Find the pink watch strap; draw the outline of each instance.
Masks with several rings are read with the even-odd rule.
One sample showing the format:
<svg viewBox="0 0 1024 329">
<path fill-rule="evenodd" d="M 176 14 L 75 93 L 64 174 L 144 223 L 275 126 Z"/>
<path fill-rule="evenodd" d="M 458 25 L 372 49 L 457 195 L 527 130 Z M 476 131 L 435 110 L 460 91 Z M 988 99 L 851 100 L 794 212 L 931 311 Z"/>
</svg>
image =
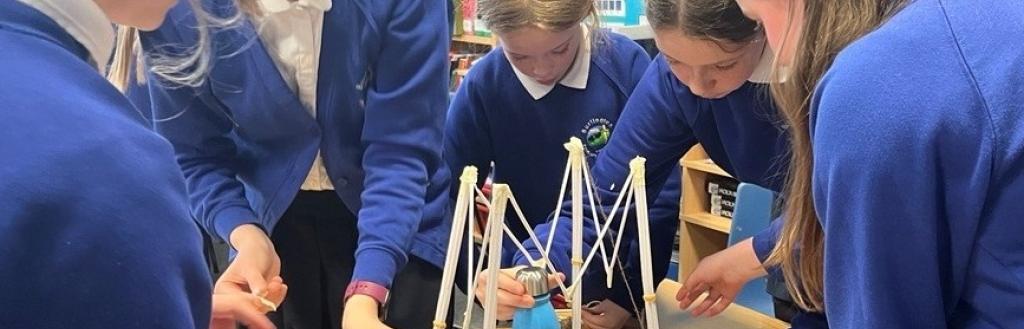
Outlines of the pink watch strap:
<svg viewBox="0 0 1024 329">
<path fill-rule="evenodd" d="M 379 284 L 368 281 L 357 280 L 350 282 L 346 290 L 345 299 L 346 302 L 351 296 L 358 294 L 368 296 L 374 299 L 383 307 L 388 301 L 389 289 Z"/>
</svg>

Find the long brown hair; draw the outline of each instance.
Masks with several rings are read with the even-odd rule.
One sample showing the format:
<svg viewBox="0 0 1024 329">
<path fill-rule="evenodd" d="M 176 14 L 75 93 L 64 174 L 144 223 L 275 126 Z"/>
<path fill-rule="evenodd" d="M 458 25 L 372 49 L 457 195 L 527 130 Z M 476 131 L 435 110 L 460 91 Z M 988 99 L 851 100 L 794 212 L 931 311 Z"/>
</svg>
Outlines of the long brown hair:
<svg viewBox="0 0 1024 329">
<path fill-rule="evenodd" d="M 857 39 L 874 30 L 902 8 L 910 0 L 853 0 L 831 1 L 804 0 L 804 8 L 790 8 L 791 18 L 796 10 L 802 10 L 804 15 L 801 34 L 792 63 L 783 82 L 772 84 L 772 93 L 784 120 L 788 124 L 792 147 L 784 213 L 785 222 L 781 235 L 766 264 L 770 266 L 780 266 L 787 282 L 787 287 L 797 304 L 805 310 L 824 311 L 823 291 L 824 233 L 816 215 L 812 198 L 812 165 L 813 153 L 809 130 L 809 101 L 815 87 L 825 72 L 832 64 L 839 51 Z M 785 70 L 776 63 L 776 74 Z M 794 23 L 790 21 L 789 28 L 793 28 Z"/>
</svg>

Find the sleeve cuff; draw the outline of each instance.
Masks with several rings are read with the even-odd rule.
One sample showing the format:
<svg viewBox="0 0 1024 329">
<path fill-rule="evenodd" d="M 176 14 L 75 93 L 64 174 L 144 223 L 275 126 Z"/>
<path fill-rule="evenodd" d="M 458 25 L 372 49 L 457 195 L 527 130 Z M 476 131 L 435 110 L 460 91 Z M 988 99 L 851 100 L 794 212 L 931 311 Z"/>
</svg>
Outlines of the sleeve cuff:
<svg viewBox="0 0 1024 329">
<path fill-rule="evenodd" d="M 254 224 L 261 227 L 265 232 L 266 230 L 260 223 L 255 213 L 247 207 L 243 206 L 231 206 L 221 210 L 214 215 L 213 232 L 217 237 L 224 241 L 230 241 L 230 235 L 233 230 L 239 226 L 246 224 Z"/>
<path fill-rule="evenodd" d="M 753 244 L 754 251 L 758 259 L 762 263 L 764 263 L 774 248 L 781 230 L 783 223 L 782 217 L 774 219 L 768 228 L 762 231 L 753 237 L 752 246 Z"/>
<path fill-rule="evenodd" d="M 351 280 L 356 281 L 367 281 L 379 284 L 390 289 L 394 278 L 397 273 L 399 268 L 403 266 L 405 261 L 385 250 L 373 248 L 374 249 L 364 249 L 357 252 L 356 257 L 356 263 Z"/>
</svg>

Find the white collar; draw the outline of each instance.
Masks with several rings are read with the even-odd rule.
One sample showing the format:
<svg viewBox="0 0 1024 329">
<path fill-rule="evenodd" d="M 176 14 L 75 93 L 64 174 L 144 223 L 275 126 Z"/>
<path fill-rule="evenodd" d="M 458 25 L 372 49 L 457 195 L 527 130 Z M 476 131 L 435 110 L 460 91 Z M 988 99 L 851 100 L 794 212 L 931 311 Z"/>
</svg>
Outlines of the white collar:
<svg viewBox="0 0 1024 329">
<path fill-rule="evenodd" d="M 116 39 L 114 27 L 100 7 L 92 0 L 77 0 L 73 1 L 61 0 L 19 0 L 22 2 L 40 11 L 52 19 L 76 40 L 86 48 L 89 53 L 91 62 L 101 74 L 105 74 L 106 67 L 112 55 Z"/>
<path fill-rule="evenodd" d="M 332 0 L 298 0 L 293 2 L 288 0 L 258 0 L 264 15 L 267 15 L 282 12 L 295 7 L 306 7 L 325 12 L 329 10 L 332 6 Z"/>
<path fill-rule="evenodd" d="M 773 50 L 766 45 L 759 62 L 748 80 L 750 82 L 762 84 L 769 84 L 772 80 L 772 68 L 774 56 L 773 54 Z"/>
<path fill-rule="evenodd" d="M 583 36 L 572 66 L 563 78 L 557 83 L 564 86 L 577 89 L 585 89 L 587 85 L 591 63 L 591 43 L 589 30 L 586 25 L 581 25 Z M 510 62 L 515 74 L 523 86 L 534 99 L 538 100 L 544 97 L 554 89 L 555 85 L 544 85 L 539 83 L 522 72 Z"/>
</svg>

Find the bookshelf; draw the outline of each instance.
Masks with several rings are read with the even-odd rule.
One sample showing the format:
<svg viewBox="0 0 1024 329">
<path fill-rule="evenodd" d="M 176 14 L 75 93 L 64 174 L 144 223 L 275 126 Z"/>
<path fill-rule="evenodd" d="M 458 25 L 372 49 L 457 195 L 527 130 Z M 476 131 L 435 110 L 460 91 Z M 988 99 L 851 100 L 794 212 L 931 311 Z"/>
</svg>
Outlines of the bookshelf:
<svg viewBox="0 0 1024 329">
<path fill-rule="evenodd" d="M 452 41 L 454 42 L 466 44 L 481 45 L 493 47 L 496 43 L 496 38 L 492 36 L 487 37 L 483 36 L 479 36 L 471 34 L 462 34 L 464 35 L 452 36 Z"/>
<path fill-rule="evenodd" d="M 708 192 L 704 189 L 709 178 L 714 176 L 731 177 L 730 175 L 713 163 L 700 145 L 696 145 L 687 152 L 680 161 L 682 173 L 682 197 L 680 211 L 679 267 L 678 280 L 683 281 L 687 275 L 693 271 L 700 260 L 704 257 L 726 248 L 732 219 L 712 214 L 709 209 Z"/>
</svg>

